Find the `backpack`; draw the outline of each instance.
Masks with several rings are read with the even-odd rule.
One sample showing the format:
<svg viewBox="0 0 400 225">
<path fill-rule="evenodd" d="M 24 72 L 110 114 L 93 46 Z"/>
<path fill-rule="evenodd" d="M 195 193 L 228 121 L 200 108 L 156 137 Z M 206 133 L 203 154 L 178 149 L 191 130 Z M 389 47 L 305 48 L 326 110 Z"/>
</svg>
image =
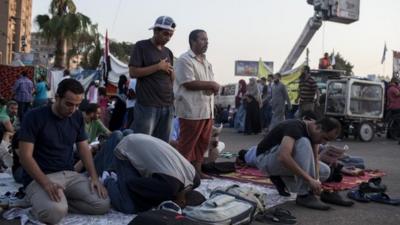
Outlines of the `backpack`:
<svg viewBox="0 0 400 225">
<path fill-rule="evenodd" d="M 200 222 L 204 224 L 211 225 L 235 225 L 250 224 L 253 220 L 256 211 L 257 205 L 256 203 L 248 200 L 239 196 L 226 192 L 220 190 L 216 190 L 210 194 L 210 198 L 199 206 L 187 206 L 183 211 L 184 215 L 188 218 L 192 220 Z"/>
<path fill-rule="evenodd" d="M 235 184 L 227 187 L 220 187 L 215 189 L 214 191 L 218 190 L 226 192 L 234 195 L 239 196 L 252 202 L 256 203 L 256 213 L 254 214 L 262 213 L 265 211 L 266 203 L 266 194 L 259 191 L 251 187 L 241 187 Z"/>
<path fill-rule="evenodd" d="M 199 223 L 191 220 L 180 214 L 173 212 L 165 210 L 151 210 L 149 211 L 143 212 L 138 214 L 128 225 L 203 225 Z"/>
</svg>

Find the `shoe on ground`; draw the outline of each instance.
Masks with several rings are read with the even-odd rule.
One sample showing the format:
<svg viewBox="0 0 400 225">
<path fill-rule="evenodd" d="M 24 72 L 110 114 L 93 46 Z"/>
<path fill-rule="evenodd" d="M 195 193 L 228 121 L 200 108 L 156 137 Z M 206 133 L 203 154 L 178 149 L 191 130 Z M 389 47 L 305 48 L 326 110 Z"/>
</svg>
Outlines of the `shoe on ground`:
<svg viewBox="0 0 400 225">
<path fill-rule="evenodd" d="M 160 204 L 158 207 L 159 210 L 165 210 L 173 212 L 178 214 L 182 214 L 182 210 L 179 205 L 178 206 L 175 202 L 171 201 L 165 201 L 161 203 Z"/>
<path fill-rule="evenodd" d="M 323 191 L 321 194 L 320 198 L 322 202 L 329 203 L 337 205 L 349 207 L 353 205 L 355 203 L 352 201 L 346 200 L 337 192 L 333 192 Z"/>
<path fill-rule="evenodd" d="M 296 204 L 302 206 L 313 209 L 320 210 L 329 210 L 330 208 L 331 207 L 327 205 L 318 200 L 316 196 L 312 194 L 302 196 L 298 195 L 296 199 Z"/>
</svg>

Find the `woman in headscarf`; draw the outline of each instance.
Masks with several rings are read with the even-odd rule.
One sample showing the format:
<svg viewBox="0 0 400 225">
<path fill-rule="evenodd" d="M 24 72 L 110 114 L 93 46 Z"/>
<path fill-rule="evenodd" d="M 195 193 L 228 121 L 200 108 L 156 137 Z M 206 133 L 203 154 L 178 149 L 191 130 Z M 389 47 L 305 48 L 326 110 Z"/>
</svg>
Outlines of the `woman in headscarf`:
<svg viewBox="0 0 400 225">
<path fill-rule="evenodd" d="M 247 86 L 245 80 L 241 79 L 238 83 L 238 92 L 236 96 L 235 97 L 235 109 L 237 110 L 234 121 L 234 126 L 237 130 L 238 128 L 238 132 L 243 132 L 244 130 L 245 113 L 245 109 L 243 103 L 246 92 Z"/>
<path fill-rule="evenodd" d="M 245 108 L 246 112 L 245 121 L 245 126 L 244 133 L 247 134 L 253 134 L 251 133 L 257 134 L 262 131 L 261 130 L 260 111 L 261 100 L 261 96 L 258 88 L 257 83 L 255 78 L 250 78 L 249 84 L 247 87 L 247 91 L 245 95 Z"/>
</svg>

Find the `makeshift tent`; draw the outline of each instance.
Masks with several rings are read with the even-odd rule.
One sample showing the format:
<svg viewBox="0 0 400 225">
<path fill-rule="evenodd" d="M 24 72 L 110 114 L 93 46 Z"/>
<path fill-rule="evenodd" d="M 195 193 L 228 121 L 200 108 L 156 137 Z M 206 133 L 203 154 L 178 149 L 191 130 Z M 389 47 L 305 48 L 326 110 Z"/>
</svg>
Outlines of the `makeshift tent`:
<svg viewBox="0 0 400 225">
<path fill-rule="evenodd" d="M 92 81 L 101 79 L 100 78 L 100 71 L 92 70 L 83 70 L 76 74 L 71 74 L 71 78 L 73 78 L 79 81 L 83 86 L 86 89 Z M 48 81 L 50 85 L 49 97 L 52 98 L 54 97 L 59 83 L 64 79 L 63 74 L 63 70 L 51 70 L 48 75 Z"/>
</svg>

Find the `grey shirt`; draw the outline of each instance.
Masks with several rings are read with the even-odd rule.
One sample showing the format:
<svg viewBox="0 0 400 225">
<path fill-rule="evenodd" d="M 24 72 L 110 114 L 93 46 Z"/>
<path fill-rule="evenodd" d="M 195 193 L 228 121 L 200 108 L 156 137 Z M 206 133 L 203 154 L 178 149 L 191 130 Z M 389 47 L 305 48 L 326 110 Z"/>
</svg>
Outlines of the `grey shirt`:
<svg viewBox="0 0 400 225">
<path fill-rule="evenodd" d="M 278 107 L 283 105 L 284 107 L 285 103 L 286 102 L 290 107 L 291 105 L 291 104 L 286 87 L 282 82 L 278 82 L 280 83 L 273 83 L 271 86 L 271 96 L 272 98 L 270 102 L 272 107 Z"/>
<path fill-rule="evenodd" d="M 167 106 L 171 106 L 173 103 L 173 82 L 170 76 L 164 71 L 158 71 L 154 73 L 147 76 L 143 77 L 137 79 L 136 90 L 136 98 L 138 103 L 144 106 L 152 106 L 156 107 Z M 167 58 L 169 62 L 173 65 L 173 53 L 167 47 L 163 47 L 160 51 L 149 39 L 147 40 L 143 40 L 136 43 L 131 55 L 129 65 L 131 67 L 147 67 L 159 63 L 163 59 Z"/>
<path fill-rule="evenodd" d="M 175 149 L 170 145 L 160 139 L 144 134 L 132 134 L 123 138 L 116 147 L 115 152 L 116 157 L 122 160 L 129 160 L 131 163 L 143 177 L 151 177 L 152 174 L 157 173 L 164 174 L 175 178 L 184 184 L 184 186 L 193 185 L 193 181 L 195 177 L 195 170 L 191 163 L 187 160 Z"/>
</svg>

